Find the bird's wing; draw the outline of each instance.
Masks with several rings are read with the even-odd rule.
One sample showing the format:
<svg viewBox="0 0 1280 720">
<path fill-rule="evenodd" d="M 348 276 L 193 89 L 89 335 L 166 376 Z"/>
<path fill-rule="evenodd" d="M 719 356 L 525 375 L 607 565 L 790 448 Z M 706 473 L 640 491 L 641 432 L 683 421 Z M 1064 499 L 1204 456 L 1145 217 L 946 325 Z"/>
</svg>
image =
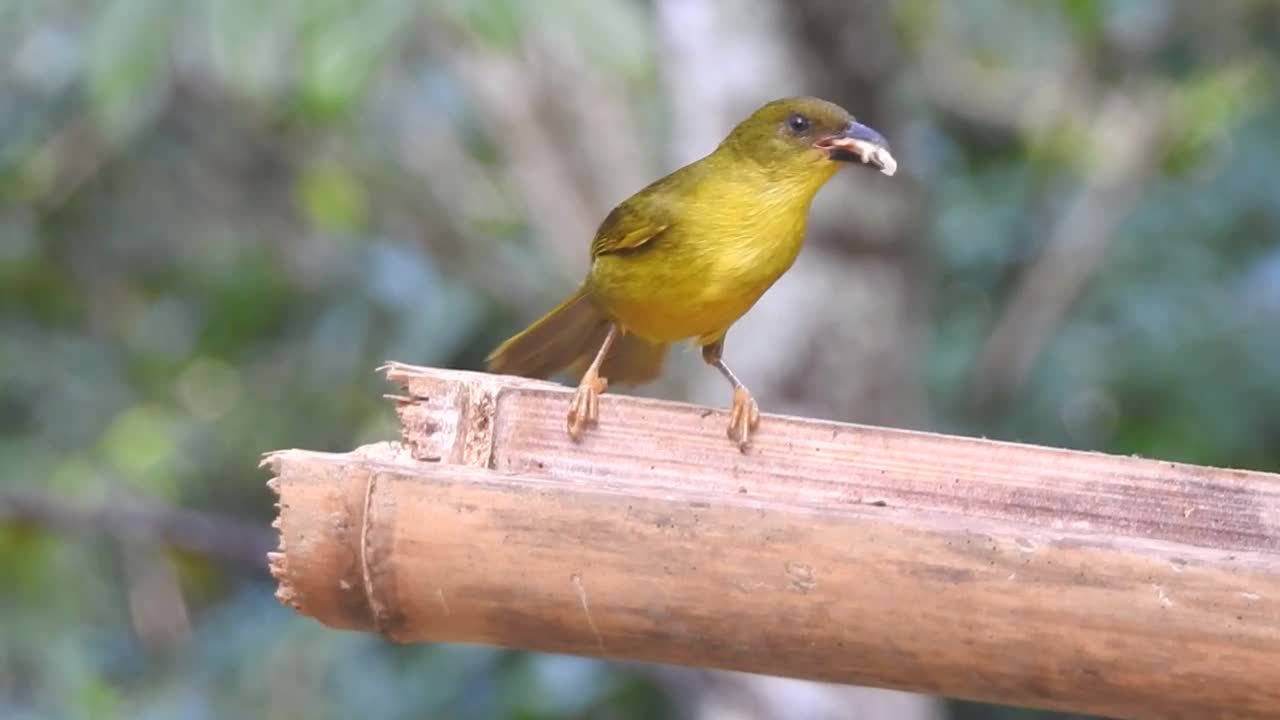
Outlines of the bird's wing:
<svg viewBox="0 0 1280 720">
<path fill-rule="evenodd" d="M 617 253 L 637 250 L 657 237 L 671 226 L 670 221 L 664 217 L 665 213 L 656 213 L 650 210 L 636 208 L 632 205 L 625 203 L 614 208 L 601 224 L 591 245 L 591 258 L 606 254 Z"/>
</svg>

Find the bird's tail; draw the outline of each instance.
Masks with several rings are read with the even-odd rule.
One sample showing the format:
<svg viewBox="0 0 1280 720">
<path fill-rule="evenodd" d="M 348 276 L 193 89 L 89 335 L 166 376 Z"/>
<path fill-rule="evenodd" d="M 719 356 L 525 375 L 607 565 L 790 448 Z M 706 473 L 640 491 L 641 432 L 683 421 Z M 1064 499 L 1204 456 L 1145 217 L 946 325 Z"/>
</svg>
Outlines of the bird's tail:
<svg viewBox="0 0 1280 720">
<path fill-rule="evenodd" d="M 490 372 L 537 378 L 546 378 L 568 368 L 577 379 L 581 376 L 594 358 L 608 333 L 611 321 L 595 304 L 584 286 L 546 315 L 495 349 L 486 360 Z M 656 378 L 663 366 L 667 348 L 666 344 L 648 342 L 634 335 L 625 334 L 616 339 L 601 369 L 600 375 L 613 383 L 640 384 Z"/>
</svg>

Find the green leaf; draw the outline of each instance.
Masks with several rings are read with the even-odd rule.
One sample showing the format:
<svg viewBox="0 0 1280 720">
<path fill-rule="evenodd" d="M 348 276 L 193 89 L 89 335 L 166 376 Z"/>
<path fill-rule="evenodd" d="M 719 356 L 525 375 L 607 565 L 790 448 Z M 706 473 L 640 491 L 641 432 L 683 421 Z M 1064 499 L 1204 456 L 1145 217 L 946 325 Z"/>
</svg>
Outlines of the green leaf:
<svg viewBox="0 0 1280 720">
<path fill-rule="evenodd" d="M 389 53 L 394 49 L 396 36 L 413 24 L 407 22 L 412 5 L 404 0 L 375 0 L 359 3 L 325 0 L 308 3 L 302 32 L 298 40 L 301 46 L 301 74 L 298 91 L 299 108 L 307 119 L 315 121 L 333 120 L 350 112 Z"/>
<path fill-rule="evenodd" d="M 313 166 L 304 171 L 298 182 L 296 191 L 299 205 L 311 225 L 320 230 L 330 232 L 354 231 L 364 226 L 368 219 L 368 200 L 363 186 L 360 181 L 344 168 L 335 164 L 326 163 Z"/>
<path fill-rule="evenodd" d="M 144 492 L 168 499 L 177 499 L 178 488 L 173 475 L 167 470 L 177 448 L 173 415 L 153 406 L 136 406 L 120 414 L 108 427 L 101 439 L 101 447 L 109 465 L 134 487 Z"/>
<path fill-rule="evenodd" d="M 89 82 L 94 116 L 108 137 L 118 140 L 135 132 L 160 106 L 166 90 L 170 47 L 175 16 L 181 5 L 167 0 L 122 0 L 104 4 L 90 37 Z"/>
</svg>

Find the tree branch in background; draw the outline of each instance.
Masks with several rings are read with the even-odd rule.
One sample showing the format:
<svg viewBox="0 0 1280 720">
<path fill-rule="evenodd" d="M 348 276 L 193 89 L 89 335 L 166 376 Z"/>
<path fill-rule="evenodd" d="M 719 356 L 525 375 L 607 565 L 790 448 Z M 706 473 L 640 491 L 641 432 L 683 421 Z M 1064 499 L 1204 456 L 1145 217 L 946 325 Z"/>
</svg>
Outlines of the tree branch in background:
<svg viewBox="0 0 1280 720">
<path fill-rule="evenodd" d="M 896 175 L 889 183 L 865 173 L 845 173 L 815 202 L 806 249 L 792 269 L 741 323 L 738 339 L 751 331 L 771 340 L 751 350 L 771 360 L 777 389 L 774 399 L 760 393 L 775 411 L 917 427 L 927 423 L 923 387 L 914 369 L 928 326 L 926 295 L 928 263 L 921 220 L 928 215 L 923 185 L 912 179 L 918 168 Z M 892 7 L 867 0 L 829 4 L 810 0 L 789 5 L 781 20 L 785 43 L 794 57 L 794 74 L 805 79 L 807 91 L 845 103 L 851 111 L 879 128 L 913 162 L 904 120 L 896 111 L 895 92 L 903 72 Z"/>
<path fill-rule="evenodd" d="M 69 534 L 88 535 L 106 535 L 118 540 L 133 543 L 159 543 L 184 551 L 207 556 L 256 573 L 267 573 L 266 553 L 276 546 L 276 535 L 269 527 L 231 516 L 130 502 L 92 506 L 77 506 L 64 498 L 44 494 L 11 492 L 0 493 L 0 524 L 27 525 Z"/>
<path fill-rule="evenodd" d="M 1050 234 L 1042 253 L 1023 275 L 984 346 L 970 386 L 970 400 L 976 408 L 989 407 L 1016 392 L 1027 379 L 1047 344 L 1088 281 L 1103 261 L 1118 228 L 1136 205 L 1158 162 L 1163 144 L 1168 102 L 1162 93 L 1150 91 L 1137 95 L 1116 91 L 1103 103 L 1100 116 L 1089 136 L 1097 139 L 1092 151 L 1098 160 L 1073 201 Z"/>
<path fill-rule="evenodd" d="M 465 88 L 488 137 L 503 156 L 510 190 L 521 198 L 539 238 L 570 277 L 585 273 L 589 257 L 584 249 L 610 206 L 651 180 L 651 171 L 643 167 L 644 152 L 634 145 L 639 141 L 632 114 L 619 94 L 608 90 L 609 82 L 581 59 L 564 53 L 552 54 L 556 42 L 532 30 L 523 34 L 513 53 L 495 50 L 477 42 L 427 28 L 428 37 L 439 37 L 438 47 L 448 47 L 438 58 Z M 605 128 L 606 141 L 585 144 L 578 138 L 558 136 L 556 121 L 569 119 L 584 127 Z M 558 79 L 573 76 L 574 84 Z M 564 118 L 551 118 L 552 113 L 568 115 Z M 590 88 L 578 87 L 591 79 Z"/>
<path fill-rule="evenodd" d="M 1039 67 L 1013 69 L 982 64 L 967 50 L 950 41 L 944 33 L 929 36 L 931 41 L 923 45 L 919 58 L 920 75 L 931 101 L 940 108 L 977 125 L 1033 136 L 1053 131 L 1062 117 L 1085 105 L 1095 94 L 1085 70 L 1088 66 L 1072 51 L 1055 63 Z"/>
</svg>

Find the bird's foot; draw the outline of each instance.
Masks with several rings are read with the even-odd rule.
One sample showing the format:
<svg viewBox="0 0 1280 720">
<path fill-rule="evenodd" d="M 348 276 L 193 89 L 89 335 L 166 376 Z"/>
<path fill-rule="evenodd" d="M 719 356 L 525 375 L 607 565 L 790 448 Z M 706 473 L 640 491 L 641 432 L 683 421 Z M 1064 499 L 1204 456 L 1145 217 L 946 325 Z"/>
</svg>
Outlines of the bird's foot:
<svg viewBox="0 0 1280 720">
<path fill-rule="evenodd" d="M 606 391 L 608 383 L 606 379 L 598 376 L 595 372 L 588 372 L 582 379 L 575 393 L 567 415 L 567 432 L 574 441 L 579 440 L 583 431 L 588 427 L 595 426 L 598 420 L 598 413 L 599 395 Z"/>
<path fill-rule="evenodd" d="M 729 424 L 727 430 L 728 437 L 738 444 L 740 451 L 745 452 L 750 442 L 751 433 L 756 429 L 760 420 L 760 414 L 758 406 L 749 390 L 744 386 L 740 385 L 734 388 L 733 405 Z"/>
</svg>

